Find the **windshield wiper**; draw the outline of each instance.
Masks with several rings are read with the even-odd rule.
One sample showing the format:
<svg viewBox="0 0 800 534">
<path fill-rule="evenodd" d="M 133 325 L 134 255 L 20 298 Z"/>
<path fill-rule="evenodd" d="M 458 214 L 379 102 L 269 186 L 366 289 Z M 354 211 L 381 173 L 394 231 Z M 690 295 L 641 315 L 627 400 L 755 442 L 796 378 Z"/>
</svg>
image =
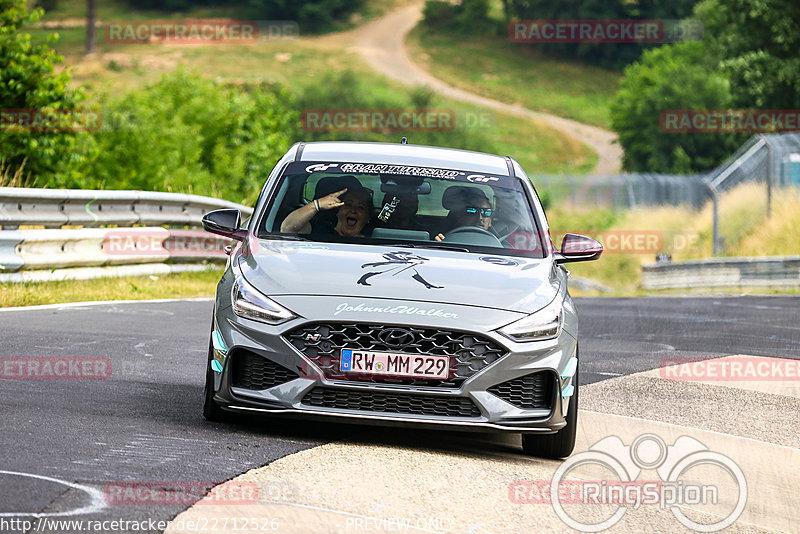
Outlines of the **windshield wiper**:
<svg viewBox="0 0 800 534">
<path fill-rule="evenodd" d="M 300 241 L 310 241 L 309 239 L 298 235 L 284 234 L 267 234 L 263 235 L 259 235 L 259 239 L 273 239 L 277 240 Z"/>
<path fill-rule="evenodd" d="M 462 252 L 471 252 L 468 248 L 447 244 L 426 244 L 408 243 L 402 242 L 400 243 L 395 243 L 387 245 L 380 245 L 390 247 L 413 248 L 441 249 Z"/>
</svg>

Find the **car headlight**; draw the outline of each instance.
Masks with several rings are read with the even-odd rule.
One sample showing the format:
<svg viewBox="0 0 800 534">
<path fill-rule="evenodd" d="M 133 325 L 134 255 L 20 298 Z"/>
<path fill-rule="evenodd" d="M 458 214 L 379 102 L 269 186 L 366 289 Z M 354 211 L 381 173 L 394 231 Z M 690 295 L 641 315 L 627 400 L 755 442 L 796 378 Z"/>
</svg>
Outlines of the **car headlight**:
<svg viewBox="0 0 800 534">
<path fill-rule="evenodd" d="M 546 340 L 557 337 L 560 333 L 563 323 L 563 306 L 560 298 L 556 297 L 553 301 L 542 309 L 507 326 L 499 330 L 499 332 L 516 341 L 521 342 Z"/>
<path fill-rule="evenodd" d="M 246 282 L 242 276 L 238 276 L 235 281 L 232 288 L 232 306 L 234 311 L 238 316 L 270 324 L 278 324 L 295 316 L 292 313 L 256 290 L 256 289 Z"/>
</svg>

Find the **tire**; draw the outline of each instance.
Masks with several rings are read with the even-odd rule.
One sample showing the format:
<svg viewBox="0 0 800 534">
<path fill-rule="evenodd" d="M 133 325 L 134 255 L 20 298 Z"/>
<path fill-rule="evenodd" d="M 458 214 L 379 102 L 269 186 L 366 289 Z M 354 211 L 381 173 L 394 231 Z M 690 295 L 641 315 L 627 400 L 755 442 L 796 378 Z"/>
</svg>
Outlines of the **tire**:
<svg viewBox="0 0 800 534">
<path fill-rule="evenodd" d="M 573 451 L 575 446 L 578 417 L 578 401 L 579 391 L 577 369 L 574 379 L 574 393 L 571 399 L 566 418 L 567 425 L 556 433 L 550 434 L 522 434 L 522 446 L 524 453 L 528 455 L 552 459 L 562 459 L 568 457 Z"/>
<path fill-rule="evenodd" d="M 204 395 L 203 415 L 206 420 L 213 422 L 223 422 L 226 418 L 226 414 L 213 399 L 214 393 L 214 376 L 211 367 L 211 363 L 213 356 L 213 345 L 209 340 L 209 351 L 207 365 Z"/>
</svg>

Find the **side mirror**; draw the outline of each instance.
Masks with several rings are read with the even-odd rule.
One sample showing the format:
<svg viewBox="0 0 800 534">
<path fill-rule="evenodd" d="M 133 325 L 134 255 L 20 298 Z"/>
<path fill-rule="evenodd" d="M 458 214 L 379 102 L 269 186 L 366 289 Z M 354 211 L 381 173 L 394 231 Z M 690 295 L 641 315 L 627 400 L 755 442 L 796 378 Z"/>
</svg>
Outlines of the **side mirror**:
<svg viewBox="0 0 800 534">
<path fill-rule="evenodd" d="M 206 231 L 238 240 L 243 240 L 247 233 L 245 230 L 240 229 L 241 221 L 241 215 L 238 209 L 221 209 L 207 213 L 202 219 L 203 226 Z"/>
<path fill-rule="evenodd" d="M 592 238 L 580 235 L 568 233 L 564 235 L 560 253 L 556 255 L 556 263 L 560 263 L 584 261 L 590 261 L 598 259 L 603 252 L 603 248 L 602 244 Z"/>
</svg>

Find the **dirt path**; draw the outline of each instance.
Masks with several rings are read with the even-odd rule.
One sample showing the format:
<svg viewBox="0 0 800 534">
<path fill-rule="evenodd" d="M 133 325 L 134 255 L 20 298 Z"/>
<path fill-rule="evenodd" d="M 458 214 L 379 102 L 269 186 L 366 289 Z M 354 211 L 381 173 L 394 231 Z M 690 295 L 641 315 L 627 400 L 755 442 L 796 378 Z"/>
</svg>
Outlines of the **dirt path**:
<svg viewBox="0 0 800 534">
<path fill-rule="evenodd" d="M 405 36 L 416 26 L 422 15 L 422 4 L 415 3 L 391 12 L 352 31 L 331 37 L 332 41 L 348 43 L 360 53 L 372 68 L 388 77 L 410 85 L 426 85 L 441 95 L 530 120 L 537 121 L 575 138 L 589 146 L 598 153 L 598 162 L 593 172 L 597 174 L 617 174 L 621 167 L 622 151 L 619 145 L 613 143 L 617 136 L 613 132 L 554 115 L 530 110 L 521 106 L 508 104 L 453 87 L 435 77 L 411 61 L 404 44 Z"/>
</svg>

